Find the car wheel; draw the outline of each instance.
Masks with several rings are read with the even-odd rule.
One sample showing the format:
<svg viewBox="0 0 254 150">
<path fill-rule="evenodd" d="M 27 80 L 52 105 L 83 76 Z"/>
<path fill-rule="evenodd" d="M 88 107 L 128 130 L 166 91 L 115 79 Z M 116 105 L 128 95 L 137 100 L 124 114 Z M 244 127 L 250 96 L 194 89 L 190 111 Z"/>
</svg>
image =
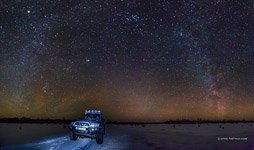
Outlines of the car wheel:
<svg viewBox="0 0 254 150">
<path fill-rule="evenodd" d="M 96 143 L 98 144 L 102 144 L 103 142 L 103 133 L 101 132 L 99 132 L 96 137 Z"/>
<path fill-rule="evenodd" d="M 74 141 L 78 139 L 78 136 L 74 133 L 72 133 L 72 140 L 74 140 Z"/>
</svg>

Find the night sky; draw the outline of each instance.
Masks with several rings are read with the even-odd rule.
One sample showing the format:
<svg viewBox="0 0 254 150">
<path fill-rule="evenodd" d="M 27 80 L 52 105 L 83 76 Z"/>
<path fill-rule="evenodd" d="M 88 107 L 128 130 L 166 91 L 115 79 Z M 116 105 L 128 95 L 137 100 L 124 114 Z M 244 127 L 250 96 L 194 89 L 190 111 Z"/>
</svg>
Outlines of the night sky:
<svg viewBox="0 0 254 150">
<path fill-rule="evenodd" d="M 0 117 L 62 118 L 68 119 L 81 116 L 86 108 L 92 108 L 101 109 L 107 119 L 123 121 L 161 121 L 179 119 L 254 119 L 254 0 L 248 0 L 173 0 L 169 1 L 163 0 L 86 0 L 0 0 Z"/>
</svg>

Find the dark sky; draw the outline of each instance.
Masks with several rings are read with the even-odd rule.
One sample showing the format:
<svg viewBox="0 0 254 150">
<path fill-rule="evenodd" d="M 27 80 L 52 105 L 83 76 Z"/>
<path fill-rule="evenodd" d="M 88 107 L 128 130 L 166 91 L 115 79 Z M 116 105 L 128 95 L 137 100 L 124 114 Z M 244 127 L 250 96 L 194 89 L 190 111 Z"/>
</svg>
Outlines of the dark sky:
<svg viewBox="0 0 254 150">
<path fill-rule="evenodd" d="M 64 118 L 74 118 L 81 115 L 86 108 L 100 108 L 108 119 L 126 121 L 132 120 L 139 121 L 159 121 L 173 119 L 254 119 L 254 2 L 250 0 L 182 0 L 145 0 L 141 1 L 135 0 L 29 0 L 0 0 L 0 7 L 0 107 L 0 117 Z"/>
</svg>

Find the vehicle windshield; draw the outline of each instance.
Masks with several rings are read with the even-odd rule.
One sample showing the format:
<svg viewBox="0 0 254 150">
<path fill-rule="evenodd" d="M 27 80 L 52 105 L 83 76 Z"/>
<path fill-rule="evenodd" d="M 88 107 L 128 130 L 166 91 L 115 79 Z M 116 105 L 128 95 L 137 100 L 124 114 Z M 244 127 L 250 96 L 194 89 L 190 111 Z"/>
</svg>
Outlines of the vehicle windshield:
<svg viewBox="0 0 254 150">
<path fill-rule="evenodd" d="M 100 116 L 97 114 L 85 114 L 84 118 L 86 119 L 93 120 L 100 120 Z"/>
</svg>

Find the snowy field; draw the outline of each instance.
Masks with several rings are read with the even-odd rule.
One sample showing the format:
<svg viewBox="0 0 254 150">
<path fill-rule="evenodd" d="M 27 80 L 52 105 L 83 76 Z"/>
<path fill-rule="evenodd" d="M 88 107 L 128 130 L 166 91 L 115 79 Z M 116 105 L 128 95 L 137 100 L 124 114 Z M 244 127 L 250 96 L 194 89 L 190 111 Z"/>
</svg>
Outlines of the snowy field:
<svg viewBox="0 0 254 150">
<path fill-rule="evenodd" d="M 222 124 L 203 124 L 199 125 L 195 124 L 184 125 L 162 124 L 136 125 L 107 125 L 106 130 L 106 134 L 104 138 L 104 143 L 101 145 L 97 145 L 94 139 L 79 139 L 76 141 L 71 141 L 69 131 L 66 125 L 38 124 L 2 124 L 0 126 L 0 138 L 1 150 L 30 150 L 28 149 L 37 150 L 62 150 L 66 149 L 81 150 L 97 150 L 139 149 L 150 150 L 188 150 L 192 149 L 214 150 L 224 150 L 228 149 L 239 150 L 254 150 L 254 124 L 250 123 L 240 124 L 242 123 Z"/>
</svg>

